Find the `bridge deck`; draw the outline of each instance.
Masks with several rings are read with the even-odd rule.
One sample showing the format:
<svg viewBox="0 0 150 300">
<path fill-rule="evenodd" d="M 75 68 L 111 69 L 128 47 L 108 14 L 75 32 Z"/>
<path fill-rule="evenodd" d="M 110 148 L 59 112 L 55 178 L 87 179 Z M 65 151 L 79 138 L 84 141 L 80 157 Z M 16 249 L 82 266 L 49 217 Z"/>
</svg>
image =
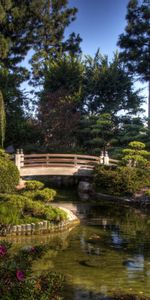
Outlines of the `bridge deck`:
<svg viewBox="0 0 150 300">
<path fill-rule="evenodd" d="M 80 166 L 76 166 L 78 167 L 35 167 L 21 168 L 20 172 L 20 176 L 23 177 L 23 176 L 48 175 L 68 176 L 91 176 L 93 171 L 93 169 L 84 168 L 80 168 Z"/>
</svg>

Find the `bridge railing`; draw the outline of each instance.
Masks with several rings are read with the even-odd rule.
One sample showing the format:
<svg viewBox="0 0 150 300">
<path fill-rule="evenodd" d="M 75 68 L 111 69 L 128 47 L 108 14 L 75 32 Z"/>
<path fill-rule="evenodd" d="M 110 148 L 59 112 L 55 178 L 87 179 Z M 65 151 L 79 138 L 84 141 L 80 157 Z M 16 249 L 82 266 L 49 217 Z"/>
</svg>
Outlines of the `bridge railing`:
<svg viewBox="0 0 150 300">
<path fill-rule="evenodd" d="M 117 164 L 118 161 L 109 158 L 107 153 L 106 152 L 105 156 L 101 154 L 101 156 L 80 155 L 78 154 L 53 154 L 49 153 L 45 154 L 25 154 L 24 155 L 23 150 L 17 150 L 17 154 L 15 156 L 15 162 L 19 170 L 22 168 L 51 167 L 68 167 L 66 168 L 77 167 L 84 168 L 93 169 L 95 165 L 100 164 L 106 164 L 104 165 L 113 164 Z"/>
<path fill-rule="evenodd" d="M 23 151 L 17 151 L 17 153 L 15 156 L 15 162 L 19 170 L 22 168 L 30 168 L 35 167 L 33 168 L 40 167 L 75 167 L 80 166 L 80 168 L 84 167 L 85 168 L 91 168 L 91 169 L 97 164 L 103 163 L 101 157 L 85 155 L 69 154 L 23 154 Z"/>
</svg>

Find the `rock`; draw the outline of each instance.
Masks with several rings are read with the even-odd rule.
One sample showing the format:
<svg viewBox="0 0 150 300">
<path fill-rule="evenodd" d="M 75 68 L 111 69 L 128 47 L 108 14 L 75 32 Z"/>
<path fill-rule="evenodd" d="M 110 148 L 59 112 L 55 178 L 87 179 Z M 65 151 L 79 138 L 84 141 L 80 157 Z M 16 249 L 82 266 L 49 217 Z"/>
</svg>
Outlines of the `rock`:
<svg viewBox="0 0 150 300">
<path fill-rule="evenodd" d="M 82 194 L 84 193 L 88 194 L 92 192 L 93 190 L 93 185 L 91 183 L 84 181 L 80 181 L 78 187 L 78 192 Z"/>
<path fill-rule="evenodd" d="M 88 240 L 89 243 L 96 243 L 100 241 L 101 239 L 101 237 L 99 235 L 93 234 Z"/>
<path fill-rule="evenodd" d="M 86 193 L 78 193 L 79 198 L 84 201 L 89 200 L 90 199 L 90 195 Z"/>
</svg>

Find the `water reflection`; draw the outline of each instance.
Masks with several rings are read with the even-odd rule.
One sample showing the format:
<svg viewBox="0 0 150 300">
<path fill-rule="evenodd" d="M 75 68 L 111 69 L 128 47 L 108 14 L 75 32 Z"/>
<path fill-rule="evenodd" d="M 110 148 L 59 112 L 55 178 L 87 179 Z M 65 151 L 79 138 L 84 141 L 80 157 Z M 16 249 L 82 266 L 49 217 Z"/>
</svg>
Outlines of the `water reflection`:
<svg viewBox="0 0 150 300">
<path fill-rule="evenodd" d="M 49 243 L 49 250 L 41 260 L 33 267 L 33 271 L 42 270 L 46 267 L 65 274 L 68 282 L 71 288 L 71 294 L 67 297 L 68 290 L 64 296 L 64 300 L 106 300 L 111 299 L 111 294 L 118 289 L 126 293 L 132 292 L 150 297 L 150 227 L 149 216 L 140 216 L 140 214 L 134 214 L 134 210 L 127 208 L 120 208 L 114 205 L 98 205 L 100 206 L 90 205 L 86 206 L 82 204 L 80 212 L 84 215 L 81 224 L 69 232 L 62 233 L 57 237 L 39 237 L 39 242 Z M 30 237 L 27 244 L 31 244 L 38 243 L 38 236 Z"/>
</svg>

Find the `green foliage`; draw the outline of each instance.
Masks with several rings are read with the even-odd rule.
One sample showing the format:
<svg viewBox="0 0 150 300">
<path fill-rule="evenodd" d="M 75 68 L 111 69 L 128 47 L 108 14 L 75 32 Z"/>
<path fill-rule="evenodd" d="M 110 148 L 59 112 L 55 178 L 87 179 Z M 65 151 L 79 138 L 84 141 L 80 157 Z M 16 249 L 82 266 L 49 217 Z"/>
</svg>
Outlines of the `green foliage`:
<svg viewBox="0 0 150 300">
<path fill-rule="evenodd" d="M 131 142 L 128 144 L 129 148 L 123 150 L 122 164 L 123 163 L 130 165 L 132 167 L 142 167 L 146 166 L 146 165 L 148 161 L 147 157 L 150 156 L 150 153 L 147 151 L 142 149 L 146 148 L 145 147 L 145 144 L 141 142 L 135 141 Z"/>
<path fill-rule="evenodd" d="M 38 18 L 38 24 L 36 32 L 36 41 L 34 44 L 34 53 L 30 62 L 32 66 L 33 72 L 33 81 L 32 81 L 35 85 L 40 84 L 42 80 L 45 76 L 48 70 L 50 70 L 49 63 L 52 57 L 55 61 L 57 57 L 62 56 L 64 52 L 70 53 L 71 56 L 74 56 L 81 51 L 79 46 L 81 39 L 79 35 L 72 33 L 68 39 L 64 41 L 64 32 L 66 28 L 75 18 L 77 10 L 76 8 L 67 7 L 68 3 L 68 0 L 64 0 L 58 3 L 58 1 L 50 1 L 46 2 L 43 0 L 40 3 L 39 8 L 35 3 L 35 10 L 37 14 Z"/>
<path fill-rule="evenodd" d="M 53 189 L 46 188 L 40 191 L 37 191 L 36 194 L 35 198 L 36 200 L 40 200 L 46 202 L 52 201 L 56 195 L 56 191 Z"/>
<path fill-rule="evenodd" d="M 94 58 L 87 56 L 85 62 L 84 61 L 85 67 L 84 83 L 85 81 L 84 90 L 84 98 L 83 102 L 84 108 L 89 115 L 104 113 L 109 113 L 112 115 L 116 115 L 119 111 L 123 109 L 130 112 L 135 113 L 139 110 L 141 105 L 144 99 L 139 95 L 139 91 L 134 91 L 133 84 L 134 84 L 133 77 L 129 76 L 124 67 L 123 64 L 121 64 L 118 53 L 115 53 L 112 62 L 108 62 L 108 57 L 101 54 L 98 50 Z"/>
<path fill-rule="evenodd" d="M 125 29 L 125 33 L 121 34 L 119 38 L 118 45 L 124 50 L 120 54 L 121 58 L 126 64 L 129 70 L 129 71 L 138 73 L 145 80 L 149 81 L 149 66 L 148 61 L 150 60 L 149 37 L 149 20 L 150 16 L 149 1 L 143 0 L 142 3 L 138 0 L 130 0 L 128 4 L 126 17 L 127 25 Z"/>
<path fill-rule="evenodd" d="M 37 120 L 31 119 L 31 115 L 34 110 L 36 100 L 32 100 L 29 94 L 22 91 L 20 87 L 22 82 L 28 80 L 32 72 L 33 82 L 39 85 L 49 68 L 47 63 L 51 57 L 56 58 L 56 53 L 65 52 L 70 53 L 73 57 L 76 53 L 80 53 L 80 49 L 79 45 L 81 41 L 80 36 L 72 33 L 68 39 L 64 42 L 64 33 L 65 29 L 75 18 L 77 10 L 76 8 L 67 7 L 68 5 L 68 0 L 58 1 L 45 1 L 46 0 L 37 1 L 33 0 L 18 1 L 9 0 L 0 2 L 0 91 L 1 89 L 5 101 L 6 115 L 7 120 L 5 145 L 14 145 L 16 148 L 21 147 L 25 144 L 33 142 L 39 146 L 39 140 L 42 145 L 41 135 L 38 129 Z M 29 75 L 29 71 L 20 65 L 21 62 L 29 50 L 34 48 L 34 54 L 31 61 L 32 67 L 32 71 Z M 4 133 L 4 123 L 0 121 L 0 136 L 2 131 L 3 136 L 1 140 L 3 145 Z M 1 110 L 1 100 L 0 102 L 0 112 Z"/>
<path fill-rule="evenodd" d="M 28 180 L 27 182 L 26 180 L 25 186 L 26 190 L 41 190 L 44 186 L 44 184 L 42 182 L 34 180 Z"/>
<path fill-rule="evenodd" d="M 120 145 L 120 146 L 125 147 L 130 143 L 128 142 L 134 141 L 132 140 L 139 141 L 144 142 L 144 143 L 148 142 L 149 138 L 148 130 L 146 126 L 144 125 L 145 121 L 146 120 L 139 117 L 132 117 L 128 115 L 126 115 L 118 118 L 118 121 L 119 129 L 117 134 Z"/>
<path fill-rule="evenodd" d="M 5 109 L 4 105 L 3 96 L 1 90 L 0 91 L 0 146 L 3 147 L 5 136 L 5 134 L 6 120 Z"/>
<path fill-rule="evenodd" d="M 105 193 L 115 195 L 131 195 L 133 194 L 145 185 L 146 180 L 147 176 L 147 172 L 143 170 L 137 168 L 127 167 L 117 167 L 113 168 L 108 166 L 100 166 L 96 167 L 94 180 L 95 184 L 98 189 L 99 190 Z"/>
<path fill-rule="evenodd" d="M 54 189 L 46 188 L 42 190 L 32 191 L 27 191 L 23 192 L 23 195 L 26 197 L 28 197 L 34 200 L 40 200 L 44 202 L 48 202 L 53 200 L 56 195 L 56 191 Z"/>
<path fill-rule="evenodd" d="M 149 197 L 150 197 L 150 189 L 149 189 L 145 191 L 145 195 Z"/>
<path fill-rule="evenodd" d="M 44 255 L 47 250 L 47 246 L 45 245 L 41 246 L 41 245 L 33 247 L 27 247 L 26 249 L 22 249 L 12 254 L 10 249 L 11 245 L 1 241 L 0 246 L 1 251 L 0 260 L 0 294 L 2 300 L 10 299 L 17 300 L 48 300 L 50 299 L 61 300 L 62 288 L 64 284 L 64 276 L 58 273 L 52 272 L 44 272 L 37 276 L 32 274 L 31 278 L 32 266 L 33 261 L 40 258 Z"/>
<path fill-rule="evenodd" d="M 138 0 L 130 0 L 128 4 L 126 17 L 127 25 L 125 29 L 125 33 L 121 34 L 119 38 L 118 45 L 124 50 L 120 53 L 120 57 L 123 62 L 125 62 L 126 66 L 131 73 L 134 73 L 139 75 L 141 79 L 146 81 L 150 83 L 149 63 L 150 59 L 150 53 L 149 40 L 150 36 L 149 29 L 149 24 L 150 14 L 149 1 L 143 0 L 142 3 Z M 150 107 L 150 88 L 149 93 L 148 106 Z M 150 117 L 150 108 L 148 110 L 148 117 Z"/>
<path fill-rule="evenodd" d="M 8 158 L 7 154 L 5 154 L 3 150 L 0 150 L 0 192 L 3 193 L 9 193 L 15 190 L 16 186 L 19 182 L 19 176 L 20 178 L 19 172 L 17 168 L 13 162 Z"/>
<path fill-rule="evenodd" d="M 0 223 L 3 224 L 18 224 L 35 223 L 41 220 L 58 221 L 62 220 L 67 219 L 67 216 L 65 212 L 58 208 L 53 208 L 49 206 L 47 206 L 43 203 L 42 202 L 33 200 L 24 195 L 12 194 L 0 194 Z"/>
</svg>

